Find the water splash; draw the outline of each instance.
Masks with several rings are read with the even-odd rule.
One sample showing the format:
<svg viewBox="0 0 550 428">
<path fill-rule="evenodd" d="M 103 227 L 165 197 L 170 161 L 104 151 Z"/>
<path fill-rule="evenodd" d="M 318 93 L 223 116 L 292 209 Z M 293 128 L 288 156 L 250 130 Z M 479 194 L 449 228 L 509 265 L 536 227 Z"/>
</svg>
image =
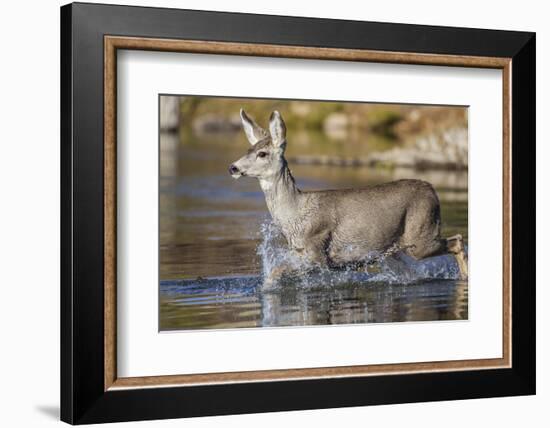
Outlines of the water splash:
<svg viewBox="0 0 550 428">
<path fill-rule="evenodd" d="M 305 272 L 308 268 L 304 261 L 289 250 L 285 239 L 280 228 L 272 220 L 268 219 L 260 225 L 260 232 L 262 240 L 257 249 L 257 253 L 260 257 L 263 277 L 266 278 L 276 269 L 283 266 L 288 267 L 299 272 Z"/>
<path fill-rule="evenodd" d="M 423 260 L 415 260 L 411 257 L 401 253 L 397 258 L 391 257 L 382 257 L 377 261 L 375 269 L 361 270 L 351 267 L 339 270 L 332 270 L 326 267 L 312 266 L 303 259 L 290 251 L 279 227 L 269 219 L 263 222 L 260 229 L 262 240 L 257 249 L 257 253 L 261 259 L 262 277 L 267 279 L 273 271 L 282 268 L 293 273 L 289 276 L 283 277 L 279 284 L 269 285 L 270 289 L 276 289 L 291 283 L 296 288 L 332 288 L 352 283 L 412 284 L 421 281 L 436 279 L 459 280 L 460 272 L 455 259 L 452 255 L 443 255 Z"/>
</svg>

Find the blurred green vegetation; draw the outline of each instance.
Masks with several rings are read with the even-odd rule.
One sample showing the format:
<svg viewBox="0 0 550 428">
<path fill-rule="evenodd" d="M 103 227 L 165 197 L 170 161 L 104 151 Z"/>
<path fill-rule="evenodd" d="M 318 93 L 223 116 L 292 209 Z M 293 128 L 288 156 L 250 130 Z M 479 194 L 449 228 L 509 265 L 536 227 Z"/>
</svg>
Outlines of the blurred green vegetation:
<svg viewBox="0 0 550 428">
<path fill-rule="evenodd" d="M 270 115 L 275 109 L 281 112 L 286 124 L 290 142 L 286 158 L 292 163 L 302 163 L 329 164 L 345 166 L 374 165 L 381 167 L 412 166 L 416 168 L 467 169 L 468 157 L 468 109 L 464 107 L 324 101 L 212 97 L 194 96 L 172 97 L 175 116 L 174 126 L 179 128 L 180 142 L 186 145 L 193 145 L 205 139 L 220 139 L 224 144 L 230 141 L 240 142 L 243 137 L 239 112 L 242 107 L 260 126 L 267 128 Z"/>
<path fill-rule="evenodd" d="M 180 98 L 181 125 L 185 128 L 192 127 L 195 119 L 207 117 L 211 121 L 227 122 L 229 124 L 237 124 L 239 108 L 243 108 L 262 126 L 267 126 L 268 118 L 273 110 L 280 110 L 289 130 L 303 129 L 324 131 L 330 135 L 330 131 L 342 129 L 351 130 L 361 130 L 373 134 L 399 141 L 405 140 L 409 135 L 420 135 L 438 128 L 457 126 L 466 126 L 467 118 L 466 109 L 461 107 L 400 105 L 396 104 L 379 104 L 321 101 L 317 102 L 305 101 L 237 98 L 207 97 L 192 96 Z"/>
</svg>

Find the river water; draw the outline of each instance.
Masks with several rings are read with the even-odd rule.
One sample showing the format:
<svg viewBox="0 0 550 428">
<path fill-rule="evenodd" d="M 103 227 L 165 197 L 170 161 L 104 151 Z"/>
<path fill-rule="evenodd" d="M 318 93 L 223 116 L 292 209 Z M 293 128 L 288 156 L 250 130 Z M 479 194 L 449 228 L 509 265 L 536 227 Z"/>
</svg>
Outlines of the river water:
<svg viewBox="0 0 550 428">
<path fill-rule="evenodd" d="M 468 317 L 468 283 L 456 279 L 457 272 L 453 257 L 443 256 L 411 266 L 411 272 L 406 275 L 398 274 L 383 266 L 377 271 L 369 273 L 349 272 L 320 272 L 307 275 L 275 289 L 262 290 L 262 272 L 282 250 L 269 234 L 269 215 L 257 180 L 250 178 L 233 179 L 227 172 L 228 165 L 246 152 L 248 144 L 242 135 L 229 133 L 201 136 L 162 134 L 160 148 L 160 330 L 318 325 L 410 321 L 460 320 Z M 467 172 L 417 171 L 406 169 L 390 169 L 309 165 L 289 164 L 301 190 L 356 187 L 404 178 L 421 178 L 435 185 L 441 201 L 443 236 L 449 236 L 460 233 L 467 239 Z M 316 153 L 329 154 L 336 150 L 339 154 L 349 148 L 336 147 L 319 134 L 307 134 L 288 142 L 287 157 Z M 384 148 L 385 141 L 378 140 L 369 146 L 350 141 L 363 151 Z"/>
</svg>

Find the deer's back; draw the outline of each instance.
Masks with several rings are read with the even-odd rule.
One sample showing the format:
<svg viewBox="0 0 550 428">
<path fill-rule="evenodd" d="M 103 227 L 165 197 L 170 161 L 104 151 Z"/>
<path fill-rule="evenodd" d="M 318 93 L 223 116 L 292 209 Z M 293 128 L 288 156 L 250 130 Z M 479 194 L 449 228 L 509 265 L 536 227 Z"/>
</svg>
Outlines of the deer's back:
<svg viewBox="0 0 550 428">
<path fill-rule="evenodd" d="M 409 233 L 408 240 L 415 240 L 414 231 L 429 231 L 439 235 L 439 200 L 433 188 L 429 183 L 418 180 L 400 180 L 392 182 L 356 189 L 315 191 L 302 193 L 305 199 L 304 210 L 311 218 L 309 232 L 314 234 L 325 233 L 329 235 L 329 251 L 333 253 L 334 258 L 342 257 L 349 252 L 365 253 L 371 251 L 382 251 L 401 241 L 405 232 Z"/>
</svg>

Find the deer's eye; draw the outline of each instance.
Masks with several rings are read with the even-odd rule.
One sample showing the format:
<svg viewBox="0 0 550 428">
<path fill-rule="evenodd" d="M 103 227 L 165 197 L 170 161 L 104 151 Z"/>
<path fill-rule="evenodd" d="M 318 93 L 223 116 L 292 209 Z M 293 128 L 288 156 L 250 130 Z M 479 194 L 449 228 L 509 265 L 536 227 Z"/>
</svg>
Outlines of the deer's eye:
<svg viewBox="0 0 550 428">
<path fill-rule="evenodd" d="M 258 152 L 257 156 L 260 158 L 265 158 L 267 156 L 267 152 L 261 151 L 259 152 Z"/>
</svg>

